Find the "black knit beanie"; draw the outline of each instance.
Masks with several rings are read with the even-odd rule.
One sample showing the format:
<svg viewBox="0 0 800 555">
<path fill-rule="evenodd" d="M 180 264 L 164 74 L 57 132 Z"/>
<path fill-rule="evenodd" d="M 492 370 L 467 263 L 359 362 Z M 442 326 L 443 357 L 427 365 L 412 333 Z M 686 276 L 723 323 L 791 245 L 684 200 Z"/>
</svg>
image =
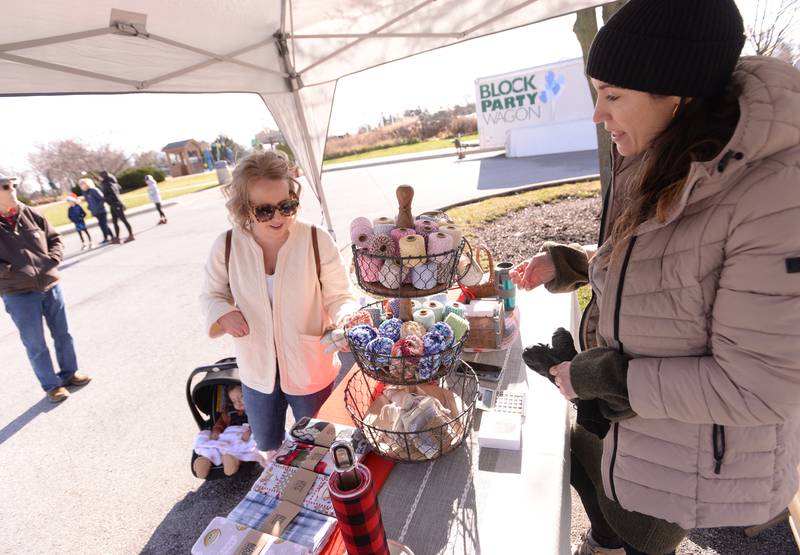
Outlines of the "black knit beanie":
<svg viewBox="0 0 800 555">
<path fill-rule="evenodd" d="M 742 17 L 733 0 L 630 0 L 599 31 L 594 40 L 589 53 L 586 72 L 590 77 L 618 87 L 657 94 L 690 97 L 710 96 L 720 91 L 729 81 L 745 41 Z"/>
</svg>

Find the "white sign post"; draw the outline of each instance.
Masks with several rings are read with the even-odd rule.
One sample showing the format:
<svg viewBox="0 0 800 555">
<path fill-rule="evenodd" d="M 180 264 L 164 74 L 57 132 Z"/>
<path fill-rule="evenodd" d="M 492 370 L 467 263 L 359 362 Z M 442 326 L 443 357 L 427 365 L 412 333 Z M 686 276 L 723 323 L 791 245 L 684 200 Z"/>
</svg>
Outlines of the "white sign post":
<svg viewBox="0 0 800 555">
<path fill-rule="evenodd" d="M 574 59 L 504 74 L 476 79 L 476 108 L 481 148 L 505 147 L 508 157 L 528 156 L 597 149 L 595 126 L 592 121 L 593 107 L 588 83 L 584 75 L 582 59 Z"/>
</svg>

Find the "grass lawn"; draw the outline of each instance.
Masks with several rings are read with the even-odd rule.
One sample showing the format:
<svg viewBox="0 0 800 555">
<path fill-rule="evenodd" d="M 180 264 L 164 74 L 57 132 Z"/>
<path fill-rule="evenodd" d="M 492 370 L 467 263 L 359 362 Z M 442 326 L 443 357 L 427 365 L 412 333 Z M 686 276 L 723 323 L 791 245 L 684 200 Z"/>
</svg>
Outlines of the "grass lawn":
<svg viewBox="0 0 800 555">
<path fill-rule="evenodd" d="M 529 206 L 537 206 L 570 197 L 575 198 L 586 198 L 598 196 L 600 192 L 600 182 L 596 180 L 587 182 L 565 184 L 516 194 L 485 199 L 471 204 L 450 209 L 446 212 L 463 231 L 467 237 L 474 238 L 474 229 L 494 221 L 511 213 L 525 208 Z M 581 311 L 585 309 L 591 298 L 591 289 L 588 285 L 577 290 L 578 301 Z"/>
<path fill-rule="evenodd" d="M 466 234 L 471 234 L 472 229 L 492 222 L 513 212 L 532 206 L 541 205 L 569 197 L 578 198 L 585 198 L 596 197 L 600 190 L 600 182 L 596 180 L 587 182 L 573 183 L 491 198 L 451 209 L 446 212 Z"/>
<path fill-rule="evenodd" d="M 447 148 L 453 148 L 453 139 L 441 139 L 439 140 L 430 140 L 408 145 L 403 145 L 378 149 L 358 154 L 341 157 L 325 161 L 322 167 L 348 162 L 403 154 L 407 154 Z M 478 140 L 478 134 L 470 134 L 462 137 L 462 142 L 470 142 Z"/>
<path fill-rule="evenodd" d="M 162 200 L 166 200 L 219 185 L 215 172 L 207 172 L 202 174 L 198 174 L 177 178 L 169 178 L 158 184 Z M 67 201 L 60 201 L 36 208 L 54 227 L 70 223 L 67 214 Z M 145 186 L 122 194 L 123 201 L 128 209 L 151 203 Z M 81 204 L 89 215 L 86 203 L 82 202 Z M 86 221 L 95 220 L 90 215 Z"/>
</svg>

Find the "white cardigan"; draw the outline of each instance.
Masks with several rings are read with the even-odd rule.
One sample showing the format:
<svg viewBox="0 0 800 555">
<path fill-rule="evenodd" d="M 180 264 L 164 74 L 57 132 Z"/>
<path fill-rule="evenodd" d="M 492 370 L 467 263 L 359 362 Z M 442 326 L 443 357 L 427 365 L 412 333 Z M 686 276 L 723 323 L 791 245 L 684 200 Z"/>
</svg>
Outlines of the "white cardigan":
<svg viewBox="0 0 800 555">
<path fill-rule="evenodd" d="M 298 219 L 290 229 L 289 238 L 279 251 L 275 271 L 274 303 L 269 303 L 262 251 L 249 232 L 233 227 L 228 277 L 225 266 L 225 233 L 221 234 L 213 244 L 205 269 L 205 280 L 201 299 L 210 338 L 224 334 L 217 322 L 220 317 L 237 309 L 241 311 L 248 324 L 250 332 L 247 336 L 233 339 L 241 381 L 249 387 L 269 395 L 275 388 L 276 360 L 279 368 L 281 391 L 291 395 L 307 395 L 320 391 L 333 381 L 340 367 L 337 355 L 325 353 L 320 339 L 326 327 L 359 308 L 340 254 L 331 236 L 321 228 L 317 230 L 321 269 L 318 281 L 311 238 L 311 224 Z"/>
</svg>

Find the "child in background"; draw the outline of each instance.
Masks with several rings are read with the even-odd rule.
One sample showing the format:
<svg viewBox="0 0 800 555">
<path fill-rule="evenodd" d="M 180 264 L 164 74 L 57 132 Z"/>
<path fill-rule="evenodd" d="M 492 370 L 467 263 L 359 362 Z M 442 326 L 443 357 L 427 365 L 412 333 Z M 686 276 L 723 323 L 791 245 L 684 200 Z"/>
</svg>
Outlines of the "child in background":
<svg viewBox="0 0 800 555">
<path fill-rule="evenodd" d="M 151 174 L 147 174 L 144 179 L 148 189 L 148 195 L 150 199 L 154 204 L 160 216 L 159 225 L 167 223 L 167 218 L 161 207 L 161 196 L 155 179 Z"/>
<path fill-rule="evenodd" d="M 71 192 L 66 199 L 69 205 L 68 212 L 69 219 L 73 222 L 82 242 L 82 246 L 81 250 L 84 250 L 92 248 L 93 244 L 85 222 L 86 213 L 79 203 L 78 196 Z M 86 236 L 86 241 L 84 241 L 84 233 Z"/>
</svg>

